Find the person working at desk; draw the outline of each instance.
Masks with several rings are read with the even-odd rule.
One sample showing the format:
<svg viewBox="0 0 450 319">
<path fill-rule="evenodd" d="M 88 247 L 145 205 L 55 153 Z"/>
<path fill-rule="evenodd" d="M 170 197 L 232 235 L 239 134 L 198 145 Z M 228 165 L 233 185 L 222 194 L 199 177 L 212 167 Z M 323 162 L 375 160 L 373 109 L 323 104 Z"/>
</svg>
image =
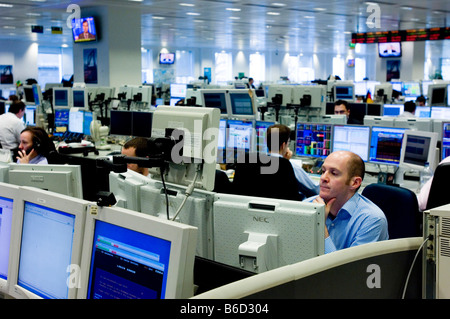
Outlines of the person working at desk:
<svg viewBox="0 0 450 319">
<path fill-rule="evenodd" d="M 11 104 L 8 112 L 0 115 L 0 142 L 3 149 L 8 149 L 10 150 L 15 149 L 19 146 L 20 142 L 20 136 L 22 131 L 25 127 L 25 123 L 22 119 L 25 113 L 26 106 L 24 102 L 18 101 Z"/>
<path fill-rule="evenodd" d="M 420 190 L 419 194 L 417 194 L 419 209 L 422 212 L 426 210 L 427 205 L 431 187 L 433 181 L 433 177 L 431 177 L 422 187 Z M 445 163 L 449 163 L 450 161 L 450 156 L 449 156 L 445 158 L 437 165 L 439 165 Z"/>
<path fill-rule="evenodd" d="M 354 153 L 347 151 L 335 151 L 326 158 L 322 166 L 322 171 L 320 179 L 320 192 L 317 197 L 304 199 L 305 201 L 326 204 L 325 211 L 325 253 L 329 253 L 334 251 L 359 245 L 388 239 L 388 231 L 387 220 L 382 210 L 371 201 L 357 192 L 360 187 L 365 173 L 365 165 L 362 159 Z"/>
<path fill-rule="evenodd" d="M 415 103 L 411 101 L 408 101 L 404 103 L 404 110 L 402 114 L 398 115 L 398 117 L 403 118 L 415 118 L 416 103 L 415 105 Z"/>
<path fill-rule="evenodd" d="M 268 151 L 271 156 L 278 156 L 283 157 L 289 160 L 293 168 L 295 176 L 298 182 L 299 187 L 299 191 L 307 197 L 313 196 L 319 194 L 319 186 L 314 183 L 314 182 L 308 175 L 303 168 L 294 161 L 291 160 L 292 156 L 292 152 L 289 148 L 289 144 L 291 132 L 290 128 L 285 125 L 281 124 L 275 124 L 270 126 L 267 130 L 266 135 L 266 140 Z M 274 141 L 273 137 L 277 135 L 273 133 L 278 131 L 278 139 Z M 279 149 L 271 149 L 274 147 Z"/>
<path fill-rule="evenodd" d="M 350 116 L 351 109 L 350 108 L 347 101 L 343 100 L 337 100 L 335 103 L 334 110 L 334 114 L 337 115 L 346 115 L 347 119 L 347 124 L 351 124 L 362 125 L 363 123 L 355 118 Z"/>
<path fill-rule="evenodd" d="M 141 137 L 135 137 L 124 144 L 122 148 L 121 153 L 126 156 L 133 157 L 148 157 L 147 138 Z M 141 174 L 145 176 L 149 176 L 149 170 L 145 167 L 141 167 L 137 164 L 131 163 L 127 163 L 127 168 Z"/>
<path fill-rule="evenodd" d="M 255 89 L 255 87 L 253 83 L 254 83 L 254 79 L 253 78 L 249 78 L 248 80 L 247 87 L 250 89 Z"/>
<path fill-rule="evenodd" d="M 50 152 L 56 150 L 53 143 L 44 129 L 40 127 L 27 127 L 21 132 L 20 137 L 20 142 L 18 154 L 17 159 L 17 164 L 48 164 L 47 156 L 48 156 Z"/>
<path fill-rule="evenodd" d="M 421 96 L 417 97 L 416 101 L 416 105 L 419 106 L 425 106 L 426 104 L 426 99 L 423 95 L 419 95 Z"/>
</svg>

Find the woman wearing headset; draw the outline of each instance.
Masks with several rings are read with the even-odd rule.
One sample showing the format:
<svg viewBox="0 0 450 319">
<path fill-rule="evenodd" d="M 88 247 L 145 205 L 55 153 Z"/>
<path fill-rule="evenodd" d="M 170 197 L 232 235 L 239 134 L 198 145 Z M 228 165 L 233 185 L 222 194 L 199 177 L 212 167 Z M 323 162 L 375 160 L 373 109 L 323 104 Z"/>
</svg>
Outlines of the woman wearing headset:
<svg viewBox="0 0 450 319">
<path fill-rule="evenodd" d="M 19 150 L 17 158 L 17 164 L 48 164 L 47 156 L 52 149 L 51 147 L 53 144 L 48 135 L 44 129 L 40 127 L 27 127 L 21 132 Z"/>
</svg>

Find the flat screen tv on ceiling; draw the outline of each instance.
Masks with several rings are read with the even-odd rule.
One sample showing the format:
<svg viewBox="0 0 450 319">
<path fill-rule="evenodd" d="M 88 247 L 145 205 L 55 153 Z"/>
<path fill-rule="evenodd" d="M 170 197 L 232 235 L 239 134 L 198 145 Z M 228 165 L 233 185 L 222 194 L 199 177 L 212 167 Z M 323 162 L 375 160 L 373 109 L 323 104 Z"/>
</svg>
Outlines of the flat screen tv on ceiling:
<svg viewBox="0 0 450 319">
<path fill-rule="evenodd" d="M 380 57 L 384 58 L 387 57 L 402 57 L 401 44 L 400 42 L 389 42 L 387 43 L 378 43 L 379 58 Z"/>
<path fill-rule="evenodd" d="M 75 43 L 97 41 L 97 34 L 96 25 L 94 17 L 87 17 L 83 18 L 76 18 L 72 20 L 72 30 L 73 38 Z"/>
<path fill-rule="evenodd" d="M 159 63 L 162 64 L 173 64 L 175 61 L 175 53 L 160 53 L 159 58 Z"/>
</svg>

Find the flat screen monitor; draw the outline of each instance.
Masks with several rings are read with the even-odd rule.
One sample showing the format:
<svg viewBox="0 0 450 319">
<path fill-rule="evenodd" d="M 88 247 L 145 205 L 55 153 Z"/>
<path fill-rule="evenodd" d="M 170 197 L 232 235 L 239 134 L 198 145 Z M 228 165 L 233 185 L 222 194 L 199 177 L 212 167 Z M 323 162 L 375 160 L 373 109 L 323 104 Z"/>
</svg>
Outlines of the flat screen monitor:
<svg viewBox="0 0 450 319">
<path fill-rule="evenodd" d="M 379 57 L 383 58 L 396 57 L 402 57 L 401 42 L 388 42 L 386 43 L 378 43 L 378 49 Z"/>
<path fill-rule="evenodd" d="M 24 96 L 24 100 L 25 104 L 30 105 L 35 105 L 35 101 L 33 91 L 32 85 L 24 85 L 23 88 Z"/>
<path fill-rule="evenodd" d="M 9 274 L 11 279 L 9 293 L 12 297 L 20 299 L 42 298 L 47 299 L 71 299 L 76 297 L 78 283 L 77 278 L 81 261 L 81 254 L 86 211 L 90 202 L 67 196 L 31 187 L 21 187 L 14 213 L 16 213 L 13 234 L 11 240 L 10 266 Z"/>
<path fill-rule="evenodd" d="M 382 106 L 381 104 L 369 103 L 367 105 L 366 111 L 366 115 L 373 116 L 382 116 L 383 112 L 382 110 Z"/>
<path fill-rule="evenodd" d="M 72 107 L 71 90 L 73 89 L 69 88 L 60 87 L 57 87 L 53 88 L 53 107 L 56 108 L 68 108 Z"/>
<path fill-rule="evenodd" d="M 450 90 L 450 83 L 447 87 L 447 106 L 450 106 L 450 92 L 449 94 Z"/>
<path fill-rule="evenodd" d="M 450 108 L 448 107 L 444 107 L 432 106 L 431 109 L 430 113 L 430 117 L 433 119 L 449 119 L 450 117 Z"/>
<path fill-rule="evenodd" d="M 75 43 L 84 42 L 88 42 L 97 41 L 97 34 L 96 25 L 94 17 L 87 17 L 83 18 L 77 18 L 72 20 L 72 31 L 73 39 Z"/>
<path fill-rule="evenodd" d="M 334 101 L 341 100 L 352 101 L 356 100 L 355 99 L 354 85 L 347 84 L 341 85 L 339 84 L 335 84 L 333 88 L 334 88 Z"/>
<path fill-rule="evenodd" d="M 117 135 L 132 136 L 132 126 L 133 114 L 131 111 L 127 111 L 111 110 L 110 113 L 110 135 Z"/>
<path fill-rule="evenodd" d="M 59 109 L 55 109 L 54 126 L 53 136 L 61 136 L 68 131 L 69 123 L 69 117 L 70 109 L 66 108 L 57 108 Z"/>
<path fill-rule="evenodd" d="M 333 125 L 332 152 L 341 150 L 350 151 L 360 156 L 363 161 L 367 162 L 368 158 L 370 141 L 370 126 L 354 125 Z"/>
<path fill-rule="evenodd" d="M 431 84 L 433 84 L 433 81 L 431 80 L 423 80 L 421 83 L 421 91 L 423 96 L 427 97 L 428 95 L 428 86 Z"/>
<path fill-rule="evenodd" d="M 184 98 L 186 97 L 187 85 L 188 84 L 176 84 L 174 83 L 170 85 L 170 93 L 171 97 Z"/>
<path fill-rule="evenodd" d="M 369 155 L 369 162 L 373 163 L 395 165 L 399 166 L 402 145 L 403 137 L 404 133 L 406 129 L 402 128 L 384 127 L 373 126 L 372 128 L 370 144 Z"/>
<path fill-rule="evenodd" d="M 134 87 L 132 87 L 132 95 L 131 99 L 136 102 L 146 103 L 144 104 L 149 105 L 151 104 L 152 96 L 152 86 L 148 85 Z"/>
<path fill-rule="evenodd" d="M 129 209 L 135 211 L 140 212 L 141 210 L 140 201 L 141 203 L 140 192 L 141 187 L 149 183 L 149 178 L 141 174 L 128 169 L 127 172 L 120 173 L 110 172 L 109 177 L 109 184 L 110 192 L 112 192 L 117 201 L 116 206 Z"/>
<path fill-rule="evenodd" d="M 36 105 L 27 105 L 25 109 L 25 113 L 23 117 L 23 119 L 25 123 L 26 126 L 35 126 L 36 124 L 36 115 L 37 109 Z"/>
<path fill-rule="evenodd" d="M 144 137 L 148 138 L 151 137 L 152 126 L 153 112 L 141 111 L 134 111 L 132 115 L 132 130 L 131 135 L 137 137 Z"/>
<path fill-rule="evenodd" d="M 430 84 L 428 87 L 428 104 L 433 107 L 434 106 L 447 106 L 447 84 Z"/>
<path fill-rule="evenodd" d="M 428 118 L 396 118 L 394 122 L 394 126 L 396 127 L 403 128 L 408 128 L 411 130 L 420 131 L 431 132 L 433 131 L 432 120 Z"/>
<path fill-rule="evenodd" d="M 448 121 L 442 123 L 442 131 L 441 156 L 441 160 L 445 159 L 446 157 L 450 156 L 450 121 Z"/>
<path fill-rule="evenodd" d="M 85 275 L 77 295 L 78 299 L 179 299 L 192 297 L 194 293 L 193 276 L 197 229 L 191 226 L 165 220 L 159 218 L 117 207 L 100 207 L 96 215 L 89 214 L 86 219 L 84 240 L 81 267 L 81 273 Z"/>
<path fill-rule="evenodd" d="M 226 147 L 227 128 L 227 120 L 225 119 L 220 119 L 219 128 L 218 145 L 218 149 L 221 150 L 225 149 Z"/>
<path fill-rule="evenodd" d="M 214 206 L 214 241 L 215 261 L 219 262 L 256 273 L 260 273 L 322 255 L 324 251 L 324 205 L 317 205 L 313 203 L 254 197 L 223 194 L 218 194 Z"/>
<path fill-rule="evenodd" d="M 400 166 L 406 167 L 418 170 L 423 170 L 426 163 L 429 163 L 430 167 L 435 168 L 435 152 L 437 145 L 437 141 L 438 133 L 432 132 L 428 132 L 407 130 L 404 134 L 404 141 L 402 145 L 402 148 L 400 160 Z"/>
<path fill-rule="evenodd" d="M 69 132 L 82 134 L 85 135 L 90 135 L 90 125 L 93 119 L 93 112 L 72 108 L 69 113 L 69 121 L 68 128 Z"/>
<path fill-rule="evenodd" d="M 41 105 L 43 100 L 43 98 L 41 88 L 39 84 L 32 84 L 32 88 L 34 99 L 34 104 L 37 105 Z"/>
<path fill-rule="evenodd" d="M 174 64 L 175 62 L 175 53 L 160 53 L 159 56 L 159 63 L 162 64 Z"/>
<path fill-rule="evenodd" d="M 420 118 L 430 118 L 431 116 L 431 107 L 427 106 L 416 106 L 415 115 L 416 116 Z"/>
<path fill-rule="evenodd" d="M 384 116 L 365 116 L 364 119 L 364 125 L 369 126 L 374 126 L 391 127 L 395 127 L 394 123 L 395 119 L 394 117 Z"/>
<path fill-rule="evenodd" d="M 267 100 L 267 102 L 273 103 L 277 105 L 286 106 L 288 105 L 286 104 L 292 104 L 293 99 L 292 94 L 293 96 L 293 87 L 289 85 L 270 85 L 268 89 Z"/>
<path fill-rule="evenodd" d="M 400 93 L 402 92 L 402 88 L 403 86 L 401 81 L 391 81 L 392 87 L 392 89 Z"/>
<path fill-rule="evenodd" d="M 23 164 L 9 163 L 9 183 L 22 186 L 30 186 L 82 199 L 83 197 L 81 171 L 80 165 L 40 164 Z"/>
<path fill-rule="evenodd" d="M 80 88 L 73 88 L 72 91 L 72 93 L 73 107 L 80 108 L 87 108 L 88 106 L 88 93 L 86 89 Z"/>
<path fill-rule="evenodd" d="M 253 129 L 253 121 L 235 120 L 228 120 L 227 127 L 228 130 L 227 135 L 228 133 L 226 144 L 228 149 L 233 149 L 249 151 L 251 150 L 251 146 Z"/>
<path fill-rule="evenodd" d="M 9 257 L 11 238 L 11 234 L 13 222 L 13 208 L 18 198 L 19 192 L 19 188 L 18 186 L 5 183 L 0 183 L 0 293 L 7 293 L 9 288 L 8 281 L 8 273 Z"/>
<path fill-rule="evenodd" d="M 354 82 L 355 91 L 355 95 L 358 96 L 364 96 L 364 98 L 367 94 L 367 82 L 365 81 L 357 81 L 359 82 Z"/>
<path fill-rule="evenodd" d="M 420 83 L 418 82 L 403 82 L 402 93 L 405 97 L 417 97 L 421 95 L 421 90 Z"/>
<path fill-rule="evenodd" d="M 296 145 L 295 152 L 296 156 L 306 156 L 311 157 L 326 158 L 331 152 L 333 124 L 305 123 L 297 123 L 296 134 Z"/>
<path fill-rule="evenodd" d="M 404 109 L 404 105 L 402 104 L 384 104 L 383 107 L 383 116 L 391 116 L 395 117 L 403 113 Z"/>
<path fill-rule="evenodd" d="M 215 91 L 211 90 L 201 90 L 201 92 L 203 100 L 203 107 L 218 108 L 220 111 L 221 115 L 230 115 L 232 111 L 228 109 L 227 95 L 225 90 L 219 90 Z"/>
<path fill-rule="evenodd" d="M 271 126 L 275 124 L 275 122 L 267 121 L 259 121 L 259 120 L 255 122 L 255 136 L 256 142 L 255 140 L 256 150 L 257 152 L 266 153 L 268 153 L 268 149 L 266 141 L 266 137 L 267 129 Z"/>
<path fill-rule="evenodd" d="M 242 90 L 242 92 L 229 92 L 229 97 L 231 105 L 231 115 L 234 117 L 255 118 L 256 114 L 256 109 L 252 98 L 249 94 L 248 90 Z"/>
</svg>

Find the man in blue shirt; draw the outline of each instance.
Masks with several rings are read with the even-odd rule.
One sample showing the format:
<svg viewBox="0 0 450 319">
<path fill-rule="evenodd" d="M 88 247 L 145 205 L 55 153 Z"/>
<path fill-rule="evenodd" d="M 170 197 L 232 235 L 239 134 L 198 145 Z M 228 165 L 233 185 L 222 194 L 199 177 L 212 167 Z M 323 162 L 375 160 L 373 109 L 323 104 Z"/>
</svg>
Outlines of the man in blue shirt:
<svg viewBox="0 0 450 319">
<path fill-rule="evenodd" d="M 348 151 L 337 151 L 330 154 L 325 160 L 322 167 L 322 172 L 320 180 L 320 192 L 318 197 L 306 199 L 309 201 L 326 204 L 325 213 L 326 222 L 325 231 L 325 253 L 331 252 L 342 249 L 367 243 L 379 241 L 388 239 L 388 230 L 386 217 L 379 207 L 365 197 L 357 192 L 360 187 L 365 173 L 365 168 L 364 163 L 358 155 Z"/>
</svg>

